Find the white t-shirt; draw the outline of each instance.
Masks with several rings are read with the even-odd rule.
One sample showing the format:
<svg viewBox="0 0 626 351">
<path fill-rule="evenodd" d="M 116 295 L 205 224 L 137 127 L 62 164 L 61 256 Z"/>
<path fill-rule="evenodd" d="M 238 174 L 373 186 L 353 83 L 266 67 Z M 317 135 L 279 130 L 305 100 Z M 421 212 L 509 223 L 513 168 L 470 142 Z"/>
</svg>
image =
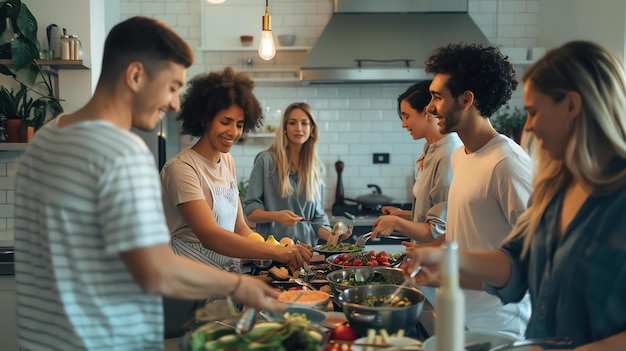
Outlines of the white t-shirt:
<svg viewBox="0 0 626 351">
<path fill-rule="evenodd" d="M 532 165 L 531 160 L 521 147 L 510 139 L 499 134 L 474 153 L 466 155 L 464 147 L 459 148 L 453 153 L 451 161 L 453 176 L 448 199 L 448 211 L 446 240 L 457 241 L 459 248 L 474 251 L 498 249 L 513 227 L 519 215 L 525 211 L 532 189 Z M 487 331 L 503 333 L 522 338 L 530 315 L 530 305 L 528 295 L 521 303 L 503 305 L 499 299 L 482 291 L 464 290 L 466 299 L 466 325 L 470 331 Z"/>
<path fill-rule="evenodd" d="M 162 300 L 158 295 L 144 293 L 119 257 L 121 252 L 170 242 L 163 212 L 157 169 L 152 155 L 145 144 L 138 136 L 104 121 L 88 121 L 59 129 L 57 125 L 60 116 L 39 130 L 21 158 L 15 184 L 15 231 L 17 298 L 17 321 L 20 346 L 30 350 L 161 350 L 163 346 L 163 323 Z"/>
</svg>

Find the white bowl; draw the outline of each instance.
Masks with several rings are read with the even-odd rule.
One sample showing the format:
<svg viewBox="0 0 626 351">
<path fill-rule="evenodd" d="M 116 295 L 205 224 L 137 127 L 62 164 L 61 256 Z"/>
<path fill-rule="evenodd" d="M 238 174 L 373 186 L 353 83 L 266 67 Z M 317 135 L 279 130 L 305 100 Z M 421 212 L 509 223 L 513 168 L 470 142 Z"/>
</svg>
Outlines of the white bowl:
<svg viewBox="0 0 626 351">
<path fill-rule="evenodd" d="M 501 345 L 516 341 L 516 339 L 512 337 L 494 333 L 481 332 L 473 331 L 465 331 L 465 343 L 482 342 L 491 342 L 491 347 L 495 347 Z M 424 341 L 423 346 L 424 351 L 436 351 L 436 336 L 434 335 Z"/>
<path fill-rule="evenodd" d="M 293 46 L 295 42 L 296 36 L 293 34 L 280 34 L 282 35 L 278 35 L 278 40 L 281 46 Z"/>
</svg>

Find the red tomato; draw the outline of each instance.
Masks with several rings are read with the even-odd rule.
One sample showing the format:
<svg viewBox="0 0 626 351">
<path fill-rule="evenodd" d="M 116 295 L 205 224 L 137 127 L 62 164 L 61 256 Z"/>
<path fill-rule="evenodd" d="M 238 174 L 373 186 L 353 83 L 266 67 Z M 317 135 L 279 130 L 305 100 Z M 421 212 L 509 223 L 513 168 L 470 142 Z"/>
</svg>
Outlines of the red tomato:
<svg viewBox="0 0 626 351">
<path fill-rule="evenodd" d="M 386 258 L 387 255 L 386 251 L 382 250 L 381 250 L 378 255 L 382 257 L 383 256 L 385 256 Z"/>
<path fill-rule="evenodd" d="M 359 259 L 357 259 L 353 261 L 353 265 L 356 266 L 362 266 L 363 264 L 363 262 Z"/>
<path fill-rule="evenodd" d="M 335 257 L 333 260 L 334 265 L 335 264 L 338 264 L 340 261 L 339 257 Z"/>
<path fill-rule="evenodd" d="M 328 343 L 325 347 L 325 351 L 343 351 L 341 345 L 339 344 L 332 344 Z"/>
<path fill-rule="evenodd" d="M 372 264 L 370 265 L 372 266 L 377 266 L 379 265 L 377 261 L 375 260 L 371 262 L 367 262 Z"/>
<path fill-rule="evenodd" d="M 349 326 L 345 325 L 340 325 L 333 329 L 331 333 L 330 339 L 333 340 L 352 341 L 356 340 L 356 334 L 354 330 Z"/>
<path fill-rule="evenodd" d="M 373 261 L 372 263 L 372 261 L 369 261 L 365 263 L 365 266 L 372 266 Z M 374 262 L 376 262 L 375 260 Z"/>
<path fill-rule="evenodd" d="M 346 261 L 348 259 L 348 255 L 346 253 L 342 253 L 344 254 L 341 254 L 340 258 L 342 261 Z"/>
<path fill-rule="evenodd" d="M 302 290 L 298 287 L 291 287 L 287 290 L 292 291 Z"/>
<path fill-rule="evenodd" d="M 376 256 L 376 251 L 372 250 L 368 252 L 368 255 L 372 256 Z"/>
</svg>

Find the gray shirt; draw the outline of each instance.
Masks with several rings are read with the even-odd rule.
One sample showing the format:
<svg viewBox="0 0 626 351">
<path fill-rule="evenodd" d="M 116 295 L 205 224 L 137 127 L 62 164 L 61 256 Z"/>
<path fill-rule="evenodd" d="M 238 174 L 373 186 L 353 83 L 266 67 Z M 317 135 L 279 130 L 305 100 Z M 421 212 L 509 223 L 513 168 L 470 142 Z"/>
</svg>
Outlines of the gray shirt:
<svg viewBox="0 0 626 351">
<path fill-rule="evenodd" d="M 270 211 L 290 210 L 305 219 L 329 225 L 329 220 L 323 208 L 324 186 L 321 182 L 319 191 L 320 197 L 311 201 L 306 201 L 306 195 L 297 193 L 297 172 L 290 173 L 289 177 L 292 186 L 295 190 L 294 194 L 282 199 L 278 191 L 278 176 L 276 172 L 272 172 L 275 164 L 272 152 L 266 150 L 257 155 L 250 177 L 248 190 L 243 205 L 244 214 L 248 216 L 253 210 L 258 209 Z M 255 230 L 266 238 L 271 234 L 278 240 L 285 236 L 313 246 L 317 244 L 317 232 L 321 226 L 303 222 L 300 222 L 293 226 L 289 226 L 276 222 L 258 223 Z"/>
<path fill-rule="evenodd" d="M 415 183 L 413 189 L 414 202 L 413 207 L 413 221 L 421 223 L 429 223 L 431 230 L 431 234 L 434 240 L 445 233 L 446 227 L 447 205 L 448 193 L 452 179 L 452 171 L 450 165 L 450 159 L 453 151 L 463 144 L 456 133 L 451 133 L 434 143 L 425 145 L 424 151 L 416 163 L 415 172 Z"/>
</svg>

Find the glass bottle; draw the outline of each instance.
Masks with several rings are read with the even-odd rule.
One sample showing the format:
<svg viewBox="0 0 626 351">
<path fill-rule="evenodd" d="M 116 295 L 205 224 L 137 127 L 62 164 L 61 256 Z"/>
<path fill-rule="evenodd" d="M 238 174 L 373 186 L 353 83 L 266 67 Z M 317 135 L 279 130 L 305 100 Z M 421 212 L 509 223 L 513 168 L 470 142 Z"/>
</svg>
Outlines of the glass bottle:
<svg viewBox="0 0 626 351">
<path fill-rule="evenodd" d="M 455 241 L 449 241 L 442 245 L 443 251 L 443 260 L 441 266 L 441 284 L 436 293 L 436 303 L 437 315 L 435 323 L 436 347 L 436 351 L 461 351 L 465 350 L 464 343 L 465 307 L 465 296 L 459 284 L 458 245 Z"/>
</svg>

